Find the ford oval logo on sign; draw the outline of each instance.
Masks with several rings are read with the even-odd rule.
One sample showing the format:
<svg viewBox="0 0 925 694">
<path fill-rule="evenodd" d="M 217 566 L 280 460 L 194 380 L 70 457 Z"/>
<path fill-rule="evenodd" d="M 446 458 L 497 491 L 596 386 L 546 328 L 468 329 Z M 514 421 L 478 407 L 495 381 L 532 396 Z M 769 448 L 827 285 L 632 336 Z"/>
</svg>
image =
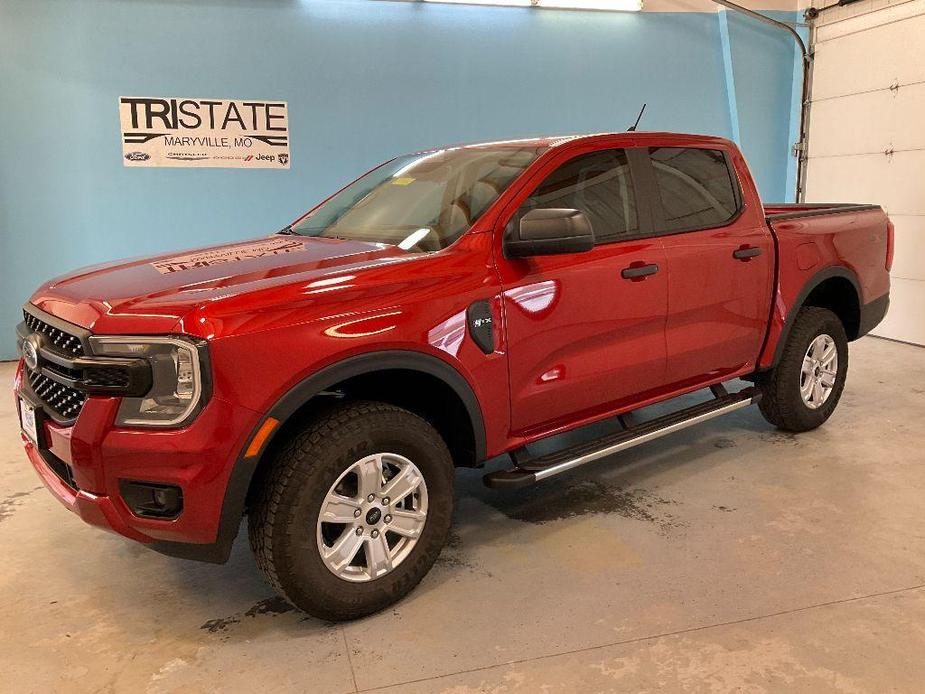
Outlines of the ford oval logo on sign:
<svg viewBox="0 0 925 694">
<path fill-rule="evenodd" d="M 22 353 L 25 364 L 29 369 L 34 371 L 37 370 L 39 362 L 38 347 L 33 336 L 31 336 L 22 342 Z"/>
</svg>

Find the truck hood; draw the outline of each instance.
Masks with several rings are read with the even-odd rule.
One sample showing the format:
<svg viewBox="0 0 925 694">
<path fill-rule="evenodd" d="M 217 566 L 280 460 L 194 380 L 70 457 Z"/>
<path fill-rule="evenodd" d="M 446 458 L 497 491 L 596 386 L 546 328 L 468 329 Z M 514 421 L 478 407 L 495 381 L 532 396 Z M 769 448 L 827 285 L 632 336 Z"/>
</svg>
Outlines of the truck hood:
<svg viewBox="0 0 925 694">
<path fill-rule="evenodd" d="M 32 303 L 42 310 L 85 328 L 102 333 L 125 330 L 123 318 L 131 318 L 132 331 L 138 333 L 170 332 L 186 314 L 195 308 L 242 294 L 319 277 L 349 268 L 354 270 L 394 261 L 409 254 L 394 246 L 377 243 L 325 238 L 276 235 L 237 243 L 213 246 L 184 252 L 113 262 L 82 269 L 55 279 L 40 288 L 32 298 Z"/>
</svg>

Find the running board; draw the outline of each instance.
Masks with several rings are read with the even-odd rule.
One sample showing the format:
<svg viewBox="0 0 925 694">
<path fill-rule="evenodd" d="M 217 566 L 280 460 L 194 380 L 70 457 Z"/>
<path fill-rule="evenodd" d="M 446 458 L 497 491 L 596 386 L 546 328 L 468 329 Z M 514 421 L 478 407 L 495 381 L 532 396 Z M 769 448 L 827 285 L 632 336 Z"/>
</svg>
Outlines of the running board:
<svg viewBox="0 0 925 694">
<path fill-rule="evenodd" d="M 506 488 L 526 486 L 561 473 L 711 419 L 757 403 L 761 393 L 753 386 L 734 394 L 727 394 L 721 385 L 713 388 L 714 399 L 640 424 L 631 424 L 632 416 L 622 415 L 620 420 L 626 428 L 598 439 L 535 458 L 524 459 L 523 448 L 511 453 L 517 467 L 486 474 L 482 479 L 486 486 L 494 488 Z"/>
</svg>

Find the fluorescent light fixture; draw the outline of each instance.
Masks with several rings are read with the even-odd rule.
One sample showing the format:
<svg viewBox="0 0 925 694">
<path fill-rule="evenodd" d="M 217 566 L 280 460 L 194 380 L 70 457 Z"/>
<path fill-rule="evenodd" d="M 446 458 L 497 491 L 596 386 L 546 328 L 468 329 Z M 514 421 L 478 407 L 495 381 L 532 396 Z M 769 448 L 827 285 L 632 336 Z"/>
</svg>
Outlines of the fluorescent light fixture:
<svg viewBox="0 0 925 694">
<path fill-rule="evenodd" d="M 643 0 L 420 0 L 424 2 L 448 4 L 462 4 L 492 6 L 532 7 L 551 9 L 568 9 L 610 11 L 640 11 L 643 6 Z"/>
<path fill-rule="evenodd" d="M 433 2 L 445 4 L 460 4 L 483 5 L 506 6 L 523 6 L 528 7 L 533 5 L 532 0 L 422 0 L 425 2 Z"/>
<path fill-rule="evenodd" d="M 643 0 L 536 0 L 535 6 L 542 8 L 573 9 L 601 10 L 602 11 L 641 11 L 643 4 Z"/>
</svg>

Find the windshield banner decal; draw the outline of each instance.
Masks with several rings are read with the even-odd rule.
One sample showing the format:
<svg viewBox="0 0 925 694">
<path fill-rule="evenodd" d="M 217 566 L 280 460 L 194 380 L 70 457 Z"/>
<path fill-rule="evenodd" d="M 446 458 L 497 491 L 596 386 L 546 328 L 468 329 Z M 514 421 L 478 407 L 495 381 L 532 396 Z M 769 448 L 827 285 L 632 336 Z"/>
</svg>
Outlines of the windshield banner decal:
<svg viewBox="0 0 925 694">
<path fill-rule="evenodd" d="M 119 97 L 123 161 L 125 167 L 209 167 L 290 169 L 290 160 L 287 102 L 280 101 L 137 97 Z"/>
</svg>

